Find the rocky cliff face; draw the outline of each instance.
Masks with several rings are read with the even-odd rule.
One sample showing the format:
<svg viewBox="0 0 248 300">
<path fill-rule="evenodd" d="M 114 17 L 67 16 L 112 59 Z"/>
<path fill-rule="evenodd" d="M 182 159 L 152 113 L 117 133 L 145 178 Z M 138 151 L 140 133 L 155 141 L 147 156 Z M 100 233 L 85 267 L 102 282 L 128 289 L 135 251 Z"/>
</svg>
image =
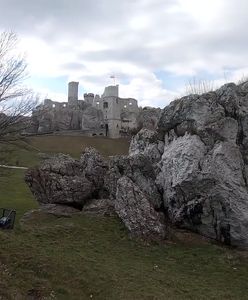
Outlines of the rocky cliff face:
<svg viewBox="0 0 248 300">
<path fill-rule="evenodd" d="M 191 230 L 224 243 L 248 248 L 248 82 L 238 86 L 231 84 L 226 85 L 214 92 L 201 95 L 189 95 L 173 102 L 162 111 L 156 130 L 142 129 L 131 141 L 129 156 L 125 157 L 113 157 L 107 163 L 94 150 L 88 150 L 82 156 L 81 160 L 72 162 L 69 157 L 60 157 L 59 165 L 56 161 L 45 162 L 42 166 L 27 173 L 26 180 L 39 203 L 49 203 L 74 205 L 80 203 L 81 208 L 94 199 L 94 208 L 100 199 L 107 199 L 98 203 L 105 203 L 113 209 L 133 235 L 145 238 L 164 238 L 167 234 L 167 224 Z"/>
<path fill-rule="evenodd" d="M 248 246 L 248 209 L 247 166 L 246 122 L 248 115 L 248 82 L 239 86 L 228 84 L 216 91 L 199 96 L 193 95 L 174 101 L 164 109 L 158 125 L 158 130 L 164 137 L 165 146 L 159 165 L 160 171 L 155 182 L 163 194 L 163 200 L 167 215 L 171 222 L 178 226 L 187 228 L 225 243 L 240 246 Z"/>
</svg>

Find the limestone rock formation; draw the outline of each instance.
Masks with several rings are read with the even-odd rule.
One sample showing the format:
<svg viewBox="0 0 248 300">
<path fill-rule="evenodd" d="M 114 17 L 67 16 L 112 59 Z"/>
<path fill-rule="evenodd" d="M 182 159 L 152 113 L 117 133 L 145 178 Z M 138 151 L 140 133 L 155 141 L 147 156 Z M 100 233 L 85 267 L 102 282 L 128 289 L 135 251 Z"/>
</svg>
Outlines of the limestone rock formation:
<svg viewBox="0 0 248 300">
<path fill-rule="evenodd" d="M 157 127 L 157 125 L 161 115 L 161 109 L 159 108 L 148 107 L 144 107 L 139 113 L 137 117 L 137 128 L 139 129 L 146 128 L 144 129 L 155 130 Z"/>
<path fill-rule="evenodd" d="M 76 207 L 81 207 L 87 199 L 90 199 L 95 189 L 92 182 L 88 180 L 82 170 L 79 162 L 66 155 L 61 155 L 58 156 L 45 161 L 39 168 L 30 169 L 26 174 L 25 179 L 37 200 L 41 204 L 64 204 Z"/>
<path fill-rule="evenodd" d="M 156 163 L 160 160 L 163 153 L 164 148 L 164 144 L 163 139 L 159 138 L 159 136 L 158 132 L 147 129 L 143 128 L 145 129 L 142 129 L 132 138 L 129 149 L 129 155 L 132 156 L 138 154 L 142 154 L 148 157 L 152 163 Z"/>
<path fill-rule="evenodd" d="M 112 158 L 109 163 L 109 169 L 105 176 L 104 185 L 105 190 L 109 195 L 110 198 L 115 199 L 117 191 L 117 181 L 123 176 L 130 178 L 141 190 L 146 196 L 156 209 L 160 209 L 162 204 L 161 196 L 155 183 L 156 175 L 151 162 L 148 157 L 141 154 L 130 156 L 117 156 Z"/>
<path fill-rule="evenodd" d="M 166 231 L 164 220 L 164 216 L 158 212 L 156 212 L 153 206 L 147 197 L 147 196 L 132 180 L 125 176 L 123 176 L 118 180 L 117 185 L 117 190 L 115 204 L 115 209 L 117 213 L 125 225 L 132 234 L 132 235 L 149 239 L 164 239 Z"/>
<path fill-rule="evenodd" d="M 247 150 L 245 129 L 248 112 L 248 83 L 239 86 L 229 84 L 214 92 L 201 95 L 191 95 L 175 101 L 165 108 L 158 125 L 159 130 L 165 137 L 165 143 L 164 152 L 159 163 L 160 171 L 156 181 L 163 194 L 164 205 L 170 221 L 179 226 L 188 228 L 206 236 L 210 237 L 228 244 L 248 247 L 248 200 L 247 177 Z"/>
<path fill-rule="evenodd" d="M 97 197 L 103 183 L 103 177 L 105 172 L 106 164 L 97 151 L 91 148 L 86 148 L 79 162 L 67 155 L 59 155 L 43 162 L 40 167 L 31 169 L 26 174 L 25 179 L 30 188 L 37 200 L 41 204 L 46 204 L 50 203 L 55 204 L 63 204 L 72 206 L 82 208 L 88 199 L 93 199 L 96 195 Z"/>
<path fill-rule="evenodd" d="M 158 213 L 162 205 L 161 196 L 155 184 L 156 177 L 150 160 L 144 155 L 135 155 L 131 157 L 120 156 L 114 157 L 106 162 L 94 148 L 87 148 L 82 154 L 80 160 L 75 160 L 68 156 L 62 155 L 49 159 L 43 162 L 40 167 L 30 169 L 26 174 L 25 179 L 36 199 L 42 205 L 46 204 L 47 208 L 51 207 L 51 213 L 57 212 L 59 204 L 59 214 L 61 205 L 71 206 L 82 210 L 82 213 L 102 215 L 113 215 L 116 211 L 133 235 L 145 238 L 160 239 L 165 237 L 165 226 L 160 213 Z M 132 195 L 133 208 L 129 209 L 125 208 L 127 212 L 121 211 L 127 205 L 128 197 Z M 132 227 L 130 223 L 135 215 L 134 209 L 135 207 L 138 218 Z M 123 180 L 129 180 L 128 186 L 123 185 Z M 143 212 L 138 212 L 140 205 L 144 207 Z M 134 190 L 133 195 L 129 189 L 132 185 Z M 125 193 L 123 189 L 128 189 Z M 145 212 L 146 208 L 150 209 Z"/>
<path fill-rule="evenodd" d="M 81 156 L 80 161 L 81 170 L 83 170 L 85 177 L 91 182 L 92 182 L 96 190 L 97 191 L 98 191 L 102 188 L 105 174 L 108 168 L 108 164 L 107 163 L 103 158 L 98 151 L 91 147 L 89 147 L 84 150 Z"/>
<path fill-rule="evenodd" d="M 87 211 L 97 211 L 104 214 L 105 208 L 112 207 L 132 234 L 136 236 L 162 239 L 166 235 L 167 229 L 164 222 L 173 224 L 178 227 L 188 229 L 226 244 L 248 248 L 248 82 L 239 85 L 231 84 L 225 85 L 216 91 L 200 95 L 190 95 L 174 101 L 163 110 L 156 129 L 142 129 L 132 140 L 130 147 L 129 156 L 120 156 L 112 157 L 106 162 L 94 149 L 87 149 L 82 155 L 80 162 L 66 156 L 60 156 L 44 163 L 39 168 L 29 171 L 26 176 L 26 180 L 39 203 L 67 204 L 75 207 L 78 203 Z"/>
</svg>

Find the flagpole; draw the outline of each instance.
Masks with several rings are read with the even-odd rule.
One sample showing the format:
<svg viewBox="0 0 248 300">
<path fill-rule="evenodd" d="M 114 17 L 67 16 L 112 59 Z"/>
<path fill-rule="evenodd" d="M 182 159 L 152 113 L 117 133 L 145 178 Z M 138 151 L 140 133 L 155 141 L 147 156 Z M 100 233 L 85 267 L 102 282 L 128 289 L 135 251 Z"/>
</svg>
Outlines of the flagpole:
<svg viewBox="0 0 248 300">
<path fill-rule="evenodd" d="M 111 75 L 110 78 L 113 79 L 113 82 L 115 86 L 116 84 L 115 78 L 116 79 L 115 75 Z"/>
</svg>

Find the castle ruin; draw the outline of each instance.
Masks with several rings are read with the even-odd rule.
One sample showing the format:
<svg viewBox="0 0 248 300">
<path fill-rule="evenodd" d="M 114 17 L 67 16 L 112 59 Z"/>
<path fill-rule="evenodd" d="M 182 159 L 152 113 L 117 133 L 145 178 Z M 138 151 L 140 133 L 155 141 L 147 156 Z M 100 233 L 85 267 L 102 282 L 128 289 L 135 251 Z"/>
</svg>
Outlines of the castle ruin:
<svg viewBox="0 0 248 300">
<path fill-rule="evenodd" d="M 68 83 L 68 102 L 57 102 L 49 99 L 45 99 L 43 104 L 39 105 L 33 112 L 32 118 L 33 122 L 33 131 L 39 133 L 48 133 L 58 131 L 78 130 L 87 135 L 106 135 L 112 138 L 116 138 L 124 136 L 128 136 L 130 131 L 137 127 L 137 117 L 139 112 L 138 101 L 132 98 L 119 98 L 119 85 L 106 86 L 103 93 L 101 96 L 90 93 L 84 93 L 84 100 L 80 100 L 78 97 L 78 90 L 79 82 L 73 82 Z"/>
</svg>

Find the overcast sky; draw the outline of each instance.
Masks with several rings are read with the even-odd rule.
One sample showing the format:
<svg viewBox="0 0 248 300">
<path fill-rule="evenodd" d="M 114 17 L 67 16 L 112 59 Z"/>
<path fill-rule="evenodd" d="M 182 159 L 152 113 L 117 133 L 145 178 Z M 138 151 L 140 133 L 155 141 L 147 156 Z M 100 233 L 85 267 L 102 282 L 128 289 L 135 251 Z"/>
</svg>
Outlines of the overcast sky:
<svg viewBox="0 0 248 300">
<path fill-rule="evenodd" d="M 34 90 L 52 99 L 61 101 L 66 99 L 68 81 L 75 80 L 80 81 L 80 90 L 81 96 L 85 92 L 102 93 L 105 86 L 113 83 L 109 77 L 113 74 L 117 77 L 117 82 L 120 86 L 120 96 L 137 98 L 142 106 L 146 105 L 163 107 L 176 97 L 184 93 L 185 85 L 194 78 L 206 80 L 215 80 L 217 84 L 235 80 L 244 75 L 248 74 L 248 0 L 242 0 L 86 0 L 0 0 L 0 30 L 14 30 L 18 35 L 21 41 L 21 49 L 26 52 L 30 75 L 29 83 Z"/>
</svg>

